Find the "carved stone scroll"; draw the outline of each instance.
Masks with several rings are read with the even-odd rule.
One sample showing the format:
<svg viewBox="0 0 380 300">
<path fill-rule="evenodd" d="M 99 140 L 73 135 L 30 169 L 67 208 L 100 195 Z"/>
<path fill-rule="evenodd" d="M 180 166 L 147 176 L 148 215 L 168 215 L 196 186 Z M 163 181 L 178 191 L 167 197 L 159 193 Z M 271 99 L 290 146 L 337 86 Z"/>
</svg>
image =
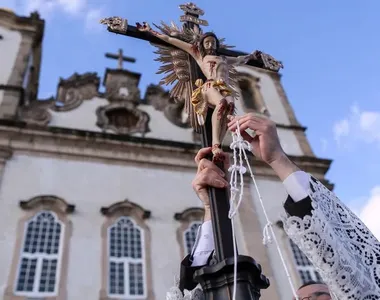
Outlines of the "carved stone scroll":
<svg viewBox="0 0 380 300">
<path fill-rule="evenodd" d="M 57 98 L 54 104 L 51 108 L 56 111 L 67 111 L 72 110 L 76 108 L 81 105 L 84 100 L 90 100 L 98 95 L 98 91 L 100 80 L 96 73 L 87 73 L 81 74 L 75 73 L 67 79 L 61 79 L 58 85 Z"/>
<path fill-rule="evenodd" d="M 136 108 L 131 102 L 122 102 L 120 103 L 112 103 L 109 105 L 99 107 L 96 112 L 98 118 L 97 125 L 105 131 L 110 130 L 116 133 L 121 134 L 129 134 L 140 133 L 143 135 L 150 132 L 149 124 L 150 116 L 145 112 Z"/>
</svg>

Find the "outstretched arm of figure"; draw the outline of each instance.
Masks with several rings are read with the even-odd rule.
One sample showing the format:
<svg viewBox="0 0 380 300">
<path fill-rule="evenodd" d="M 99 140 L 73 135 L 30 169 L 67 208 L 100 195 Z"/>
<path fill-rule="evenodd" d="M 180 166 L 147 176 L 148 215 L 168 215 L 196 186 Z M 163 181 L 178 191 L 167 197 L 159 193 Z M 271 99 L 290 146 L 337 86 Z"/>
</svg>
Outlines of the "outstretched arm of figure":
<svg viewBox="0 0 380 300">
<path fill-rule="evenodd" d="M 145 32 L 149 32 L 153 35 L 165 42 L 178 48 L 192 55 L 194 54 L 192 50 L 192 45 L 181 40 L 176 38 L 171 37 L 167 35 L 160 33 L 159 32 L 152 29 L 148 23 L 144 22 L 142 23 L 144 24 L 136 23 L 136 25 L 139 31 Z"/>
<path fill-rule="evenodd" d="M 257 50 L 251 53 L 252 54 L 242 56 L 234 57 L 227 57 L 227 61 L 228 63 L 236 66 L 240 65 L 244 65 L 248 63 L 249 61 L 253 59 L 257 59 L 257 58 L 260 53 L 260 51 L 257 51 Z"/>
</svg>

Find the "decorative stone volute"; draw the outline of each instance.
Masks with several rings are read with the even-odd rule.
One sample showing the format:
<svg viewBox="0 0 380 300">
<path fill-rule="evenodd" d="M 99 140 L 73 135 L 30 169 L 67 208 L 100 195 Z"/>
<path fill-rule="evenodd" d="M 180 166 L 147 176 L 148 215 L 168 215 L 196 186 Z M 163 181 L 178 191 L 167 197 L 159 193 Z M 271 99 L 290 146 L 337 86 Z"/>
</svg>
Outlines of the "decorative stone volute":
<svg viewBox="0 0 380 300">
<path fill-rule="evenodd" d="M 157 110 L 160 111 L 164 111 L 167 106 L 168 106 L 170 97 L 169 92 L 165 91 L 160 85 L 150 84 L 147 88 L 145 93 L 144 100 L 145 103 L 152 106 Z"/>
<path fill-rule="evenodd" d="M 100 82 L 100 79 L 96 73 L 92 73 L 88 72 L 88 73 L 81 74 L 75 73 L 66 79 L 60 78 L 58 86 L 56 101 L 52 107 L 53 110 L 58 111 L 68 111 L 74 109 L 80 105 L 85 100 L 89 100 L 98 95 L 98 90 Z"/>
<path fill-rule="evenodd" d="M 149 115 L 145 112 L 138 109 L 134 103 L 126 101 L 122 102 L 114 103 L 104 106 L 100 106 L 96 111 L 98 122 L 97 120 L 97 125 L 105 131 L 109 130 L 116 133 L 121 134 L 129 134 L 140 133 L 144 136 L 148 132 L 150 131 L 149 124 L 150 119 Z"/>
<path fill-rule="evenodd" d="M 185 128 L 190 128 L 189 120 L 187 115 L 185 111 L 184 102 L 175 102 L 170 96 L 169 92 L 165 91 L 162 87 L 158 85 L 150 84 L 147 88 L 144 99 L 145 103 L 153 106 L 157 110 L 162 111 L 167 119 L 173 124 L 180 127 Z"/>
</svg>

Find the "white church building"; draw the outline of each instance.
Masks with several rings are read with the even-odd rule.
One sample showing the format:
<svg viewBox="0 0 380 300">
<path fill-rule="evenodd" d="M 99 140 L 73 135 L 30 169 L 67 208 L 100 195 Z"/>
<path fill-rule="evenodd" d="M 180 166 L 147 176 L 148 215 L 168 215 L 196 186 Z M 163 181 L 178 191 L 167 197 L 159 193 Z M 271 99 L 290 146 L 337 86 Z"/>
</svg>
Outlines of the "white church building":
<svg viewBox="0 0 380 300">
<path fill-rule="evenodd" d="M 37 13 L 21 17 L 6 9 L 0 9 L 0 272 L 0 298 L 5 300 L 38 299 L 76 300 L 89 299 L 165 299 L 167 291 L 173 284 L 183 257 L 190 251 L 203 216 L 202 204 L 192 190 L 191 183 L 196 171 L 194 157 L 200 146 L 199 139 L 183 118 L 183 107 L 173 102 L 166 91 L 156 84 L 149 85 L 145 91 L 139 91 L 139 79 L 144 75 L 124 69 L 106 69 L 104 74 L 89 73 L 73 75 L 58 82 L 56 97 L 43 100 L 37 100 L 44 24 Z M 283 148 L 297 165 L 331 187 L 324 177 L 332 161 L 314 156 L 305 134 L 305 128 L 297 121 L 281 83 L 281 76 L 277 73 L 246 66 L 238 68 L 240 76 L 240 98 L 237 102 L 237 114 L 252 111 L 267 114 L 276 123 Z M 264 300 L 290 300 L 292 295 L 286 276 L 275 248 L 262 246 L 262 232 L 265 222 L 251 179 L 247 177 L 245 188 L 245 198 L 236 219 L 239 253 L 251 256 L 260 263 L 272 285 L 261 294 Z M 271 221 L 277 225 L 275 229 L 294 281 L 299 285 L 308 280 L 318 280 L 318 275 L 296 246 L 292 245 L 281 228 L 280 219 L 286 194 L 281 182 L 266 165 L 252 158 L 251 163 Z M 104 93 L 99 92 L 100 84 L 106 88 Z"/>
</svg>

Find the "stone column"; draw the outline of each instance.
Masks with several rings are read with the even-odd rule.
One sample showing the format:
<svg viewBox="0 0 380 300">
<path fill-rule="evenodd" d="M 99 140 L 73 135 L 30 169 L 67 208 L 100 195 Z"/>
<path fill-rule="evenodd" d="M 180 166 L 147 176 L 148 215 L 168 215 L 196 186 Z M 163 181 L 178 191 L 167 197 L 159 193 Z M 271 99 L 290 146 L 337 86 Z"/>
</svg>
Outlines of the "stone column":
<svg viewBox="0 0 380 300">
<path fill-rule="evenodd" d="M 2 180 L 5 168 L 6 163 L 12 156 L 13 152 L 11 148 L 10 147 L 6 147 L 0 146 L 0 187 L 1 189 Z"/>
<path fill-rule="evenodd" d="M 22 32 L 22 39 L 17 56 L 12 72 L 7 84 L 13 86 L 22 87 L 23 79 L 27 65 L 28 61 L 28 57 L 31 52 L 33 41 L 33 36 L 28 32 Z M 17 114 L 17 110 L 20 104 L 21 96 L 22 96 L 21 91 L 5 91 L 3 96 L 3 100 L 0 106 L 0 119 L 12 119 L 16 118 Z"/>
</svg>

